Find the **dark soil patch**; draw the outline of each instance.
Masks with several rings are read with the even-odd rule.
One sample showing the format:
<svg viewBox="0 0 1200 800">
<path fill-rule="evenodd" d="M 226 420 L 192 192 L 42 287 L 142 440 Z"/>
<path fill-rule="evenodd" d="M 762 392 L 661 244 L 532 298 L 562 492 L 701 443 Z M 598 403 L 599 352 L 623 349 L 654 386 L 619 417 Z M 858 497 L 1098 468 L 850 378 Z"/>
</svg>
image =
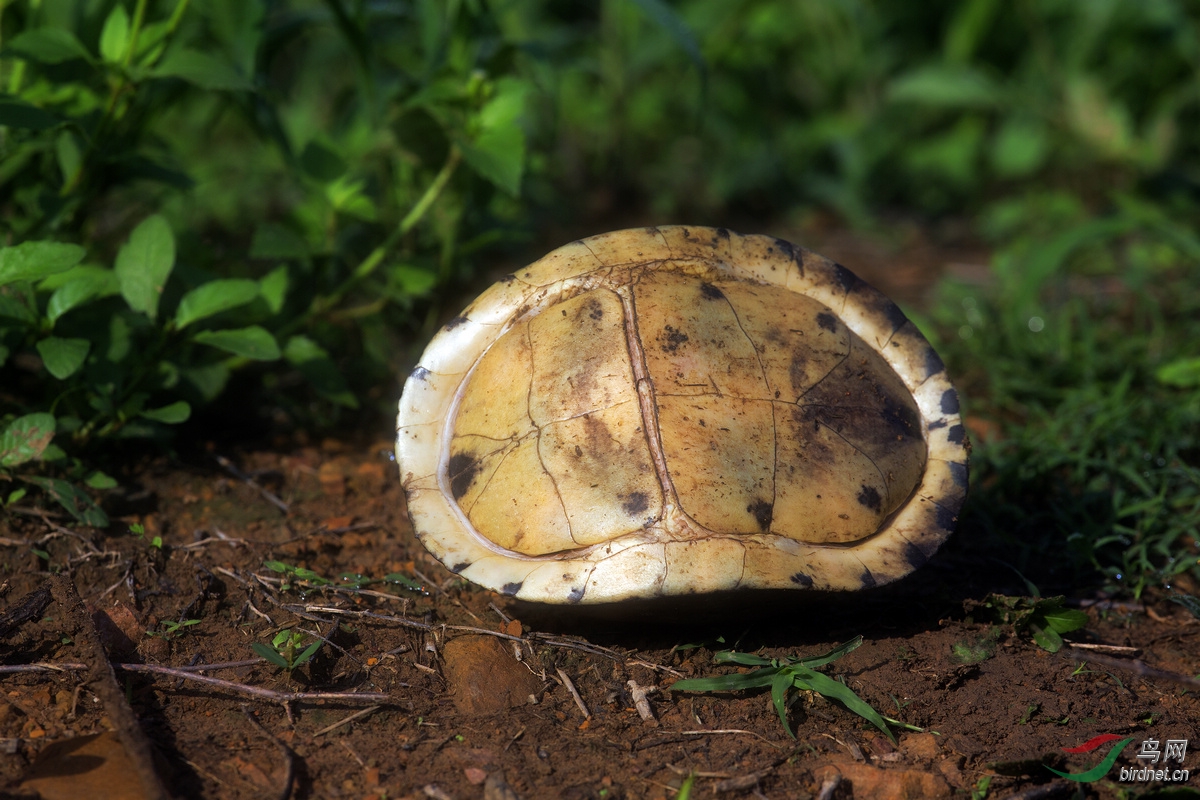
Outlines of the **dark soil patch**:
<svg viewBox="0 0 1200 800">
<path fill-rule="evenodd" d="M 619 620 L 588 618 L 523 605 L 467 585 L 427 556 L 411 534 L 387 442 L 352 448 L 332 443 L 242 455 L 237 467 L 289 506 L 286 515 L 250 485 L 218 467 L 155 463 L 127 482 L 127 515 L 106 532 L 76 528 L 51 515 L 9 514 L 1 524 L 8 605 L 45 583 L 48 565 L 31 548 L 48 551 L 50 568 L 70 577 L 98 615 L 113 661 L 179 666 L 246 660 L 281 627 L 318 631 L 330 641 L 291 675 L 265 662 L 207 673 L 229 681 L 286 692 L 382 692 L 387 701 L 336 728 L 363 707 L 332 702 L 267 703 L 210 685 L 118 671 L 142 726 L 165 762 L 170 790 L 182 798 L 276 797 L 284 784 L 287 751 L 294 753 L 295 798 L 504 797 L 504 785 L 518 797 L 671 798 L 690 772 L 699 774 L 695 793 L 774 798 L 816 796 L 835 769 L 844 779 L 832 797 L 966 796 L 991 776 L 989 798 L 1041 787 L 1044 796 L 1119 797 L 1118 768 L 1141 766 L 1135 752 L 1144 739 L 1195 739 L 1200 707 L 1196 687 L 1144 672 L 1129 658 L 1088 665 L 1073 655 L 1052 655 L 1005 629 L 966 617 L 962 602 L 996 589 L 1016 593 L 1011 572 L 973 546 L 972 531 L 960 531 L 941 555 L 904 583 L 871 593 L 803 603 L 774 595 L 660 620 L 656 609 L 640 609 Z M 848 711 L 819 697 L 801 696 L 790 711 L 797 739 L 788 739 L 765 692 L 710 695 L 666 691 L 675 679 L 730 672 L 712 663 L 713 651 L 733 646 L 777 656 L 818 653 L 860 634 L 864 646 L 826 669 L 884 714 L 924 730 L 900 733 L 898 746 Z M 46 744 L 110 728 L 110 716 L 77 672 L 3 674 L 0 734 L 10 749 L 0 776 L 12 791 Z M 1180 606 L 1164 603 L 1089 609 L 1090 625 L 1075 640 L 1139 648 L 1139 660 L 1165 672 L 1193 676 L 1200 661 L 1200 625 Z M 81 662 L 64 617 L 52 603 L 40 620 L 19 625 L 3 642 L 3 664 Z M 268 558 L 331 577 L 346 572 L 377 578 L 398 571 L 426 583 L 428 595 L 381 583 L 370 587 L 382 596 L 280 586 Z M 1063 750 L 1107 733 L 1133 738 L 1105 780 L 1083 784 L 1062 783 L 1043 764 L 1078 773 L 1098 763 L 1109 746 L 1074 756 Z M 649 695 L 657 721 L 644 722 L 634 708 L 629 681 L 660 690 Z M 496 645 L 451 646 L 472 628 L 493 632 Z M 167 639 L 143 634 L 186 619 L 200 620 Z M 563 683 L 563 674 L 576 686 L 588 719 Z M 125 532 L 133 521 L 145 526 L 144 539 Z M 1200 767 L 1190 750 L 1182 767 Z"/>
</svg>

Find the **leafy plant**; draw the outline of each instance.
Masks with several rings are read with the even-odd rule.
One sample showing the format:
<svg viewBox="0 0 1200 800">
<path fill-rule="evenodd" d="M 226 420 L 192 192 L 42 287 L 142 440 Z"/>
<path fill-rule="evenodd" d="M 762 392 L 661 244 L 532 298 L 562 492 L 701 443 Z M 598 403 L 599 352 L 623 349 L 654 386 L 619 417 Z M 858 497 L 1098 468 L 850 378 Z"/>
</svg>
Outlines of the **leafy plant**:
<svg viewBox="0 0 1200 800">
<path fill-rule="evenodd" d="M 1060 596 L 1046 598 L 1011 597 L 992 593 L 980 601 L 967 600 L 966 605 L 969 612 L 983 616 L 1001 624 L 1010 625 L 1017 634 L 1028 633 L 1039 646 L 1052 653 L 1058 652 L 1064 644 L 1061 634 L 1078 630 L 1086 626 L 1088 619 L 1086 613 L 1077 609 L 1069 609 L 1064 606 L 1064 597 Z"/>
<path fill-rule="evenodd" d="M 848 709 L 874 725 L 894 742 L 894 738 L 883 717 L 844 684 L 816 671 L 816 668 L 835 661 L 860 646 L 862 642 L 861 636 L 840 645 L 824 655 L 800 658 L 770 659 L 752 654 L 727 650 L 715 653 L 714 662 L 760 667 L 748 673 L 677 681 L 670 686 L 673 691 L 724 692 L 764 687 L 770 687 L 771 696 L 780 720 L 790 737 L 795 738 L 787 718 L 787 711 L 792 695 L 797 691 L 812 691 L 832 700 L 837 700 Z"/>
<path fill-rule="evenodd" d="M 145 632 L 147 636 L 156 637 L 168 640 L 182 637 L 186 632 L 189 627 L 199 624 L 202 621 L 198 619 L 186 619 L 181 621 L 165 620 L 160 621 L 159 626 L 160 630 L 148 630 Z"/>
<path fill-rule="evenodd" d="M 318 638 L 305 647 L 306 635 L 301 632 L 286 629 L 277 633 L 273 638 L 270 646 L 259 642 L 252 643 L 251 648 L 256 654 L 290 673 L 310 660 L 324 642 Z"/>
</svg>

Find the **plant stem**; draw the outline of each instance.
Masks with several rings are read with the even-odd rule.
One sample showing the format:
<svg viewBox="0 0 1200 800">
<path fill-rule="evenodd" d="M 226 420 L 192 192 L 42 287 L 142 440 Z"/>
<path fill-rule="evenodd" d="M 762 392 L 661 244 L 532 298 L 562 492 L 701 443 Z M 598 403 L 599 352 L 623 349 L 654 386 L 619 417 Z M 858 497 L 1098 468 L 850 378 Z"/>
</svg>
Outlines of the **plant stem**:
<svg viewBox="0 0 1200 800">
<path fill-rule="evenodd" d="M 335 306 L 356 284 L 376 270 L 399 240 L 416 226 L 440 196 L 461 161 L 462 154 L 458 146 L 452 144 L 442 168 L 423 194 L 388 237 L 359 263 L 352 274 L 329 294 L 315 298 L 308 311 L 281 328 L 278 333 L 278 337 L 283 337 Z"/>
</svg>

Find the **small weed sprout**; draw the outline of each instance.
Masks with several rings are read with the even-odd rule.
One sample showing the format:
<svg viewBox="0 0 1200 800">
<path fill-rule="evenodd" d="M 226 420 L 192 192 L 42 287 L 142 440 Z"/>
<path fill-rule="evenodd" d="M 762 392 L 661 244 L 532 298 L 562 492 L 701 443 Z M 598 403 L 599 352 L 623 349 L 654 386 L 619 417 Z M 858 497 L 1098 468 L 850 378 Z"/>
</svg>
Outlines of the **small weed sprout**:
<svg viewBox="0 0 1200 800">
<path fill-rule="evenodd" d="M 863 637 L 859 636 L 835 648 L 824 655 L 802 658 L 769 659 L 757 655 L 726 650 L 715 653 L 714 662 L 760 667 L 752 672 L 709 678 L 689 679 L 675 682 L 670 688 L 674 691 L 724 692 L 769 686 L 773 702 L 782 724 L 790 737 L 795 738 L 787 718 L 787 708 L 795 691 L 811 691 L 841 703 L 848 709 L 874 725 L 895 743 L 895 738 L 883 717 L 844 684 L 816 671 L 816 668 L 841 658 L 861 645 Z"/>
<path fill-rule="evenodd" d="M 145 527 L 140 523 L 134 523 L 129 526 L 130 532 L 140 539 L 145 539 Z M 154 536 L 149 540 L 149 544 L 156 549 L 162 549 L 163 543 L 161 536 Z"/>
<path fill-rule="evenodd" d="M 251 648 L 256 654 L 290 673 L 310 660 L 323 643 L 320 639 L 315 640 L 302 650 L 306 637 L 302 632 L 285 629 L 276 634 L 273 638 L 270 646 L 259 642 L 252 643 Z"/>
<path fill-rule="evenodd" d="M 160 638 L 167 640 L 183 637 L 189 627 L 199 624 L 202 621 L 198 619 L 187 619 L 182 621 L 164 620 L 160 621 L 160 630 L 148 630 L 145 632 L 147 636 Z"/>
</svg>

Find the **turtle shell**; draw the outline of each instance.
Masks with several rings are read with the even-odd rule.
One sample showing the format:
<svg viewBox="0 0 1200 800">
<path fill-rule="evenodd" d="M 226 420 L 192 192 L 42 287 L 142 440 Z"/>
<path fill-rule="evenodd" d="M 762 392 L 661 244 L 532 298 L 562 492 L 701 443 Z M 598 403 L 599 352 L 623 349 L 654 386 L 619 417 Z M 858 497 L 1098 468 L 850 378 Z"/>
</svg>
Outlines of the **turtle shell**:
<svg viewBox="0 0 1200 800">
<path fill-rule="evenodd" d="M 893 581 L 922 565 L 951 533 L 966 491 L 968 447 L 956 395 L 938 355 L 894 303 L 841 266 L 784 240 L 717 229 L 678 226 L 617 231 L 568 244 L 492 286 L 435 336 L 405 384 L 398 416 L 397 455 L 414 531 L 424 545 L 453 572 L 503 594 L 549 603 L 593 603 L 744 588 L 854 590 Z"/>
</svg>

